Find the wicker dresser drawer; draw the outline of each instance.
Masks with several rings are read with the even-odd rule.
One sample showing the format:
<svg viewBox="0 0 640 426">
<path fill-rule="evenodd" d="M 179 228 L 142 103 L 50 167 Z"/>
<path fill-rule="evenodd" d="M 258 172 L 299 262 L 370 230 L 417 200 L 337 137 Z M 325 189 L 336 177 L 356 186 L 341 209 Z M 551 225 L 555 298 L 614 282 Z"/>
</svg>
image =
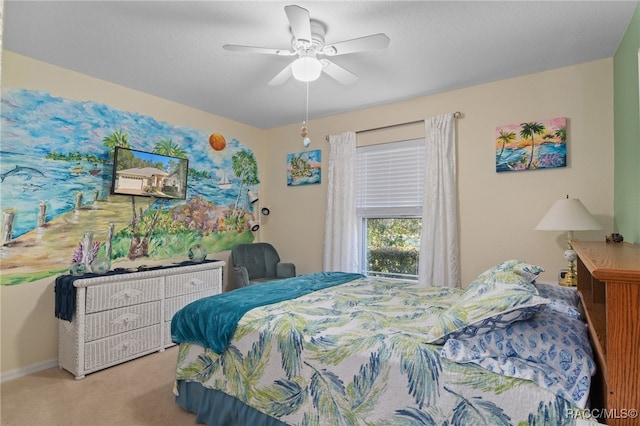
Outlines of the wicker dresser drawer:
<svg viewBox="0 0 640 426">
<path fill-rule="evenodd" d="M 164 340 L 163 344 L 166 346 L 174 345 L 171 339 L 171 321 L 176 312 L 188 304 L 201 298 L 219 294 L 219 291 L 212 288 L 202 292 L 189 294 L 164 300 L 165 304 L 164 317 L 165 325 Z"/>
<path fill-rule="evenodd" d="M 144 328 L 98 340 L 85 344 L 85 357 L 84 367 L 86 371 L 98 369 L 133 358 L 142 353 L 156 350 L 161 346 L 160 339 L 160 325 L 153 326 Z"/>
<path fill-rule="evenodd" d="M 165 300 L 165 304 L 164 321 L 171 321 L 175 313 L 180 309 L 190 303 L 203 297 L 211 296 L 212 295 L 220 293 L 212 289 L 211 289 L 197 293 L 193 293 L 177 297 L 171 298 Z"/>
<path fill-rule="evenodd" d="M 96 312 L 157 300 L 161 298 L 160 293 L 163 283 L 163 277 L 155 277 L 157 278 L 142 279 L 134 281 L 123 281 L 106 285 L 95 286 L 87 287 L 86 302 L 86 313 Z"/>
<path fill-rule="evenodd" d="M 159 323 L 161 318 L 161 300 L 142 304 L 90 314 L 86 316 L 85 333 L 85 341 L 87 342 L 140 328 Z"/>
<path fill-rule="evenodd" d="M 219 273 L 214 270 L 210 270 L 206 271 L 198 271 L 187 274 L 175 275 L 170 275 L 166 277 L 165 297 L 168 298 L 185 294 L 200 292 L 207 289 L 218 289 L 221 285 L 221 278 Z"/>
</svg>

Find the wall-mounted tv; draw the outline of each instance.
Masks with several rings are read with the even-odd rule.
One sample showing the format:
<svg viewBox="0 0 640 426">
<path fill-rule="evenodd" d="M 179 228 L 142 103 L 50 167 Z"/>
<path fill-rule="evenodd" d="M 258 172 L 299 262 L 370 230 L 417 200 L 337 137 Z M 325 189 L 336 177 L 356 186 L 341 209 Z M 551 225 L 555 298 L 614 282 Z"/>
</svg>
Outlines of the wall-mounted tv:
<svg viewBox="0 0 640 426">
<path fill-rule="evenodd" d="M 114 164 L 111 190 L 111 194 L 177 199 L 185 199 L 187 190 L 188 160 L 185 159 L 120 147 L 116 147 L 114 154 Z"/>
</svg>

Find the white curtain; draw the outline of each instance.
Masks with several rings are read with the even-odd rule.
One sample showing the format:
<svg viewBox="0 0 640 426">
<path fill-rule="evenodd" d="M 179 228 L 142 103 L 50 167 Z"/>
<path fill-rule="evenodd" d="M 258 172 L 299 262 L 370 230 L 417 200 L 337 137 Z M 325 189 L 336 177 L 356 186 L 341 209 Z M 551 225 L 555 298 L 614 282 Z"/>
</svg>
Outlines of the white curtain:
<svg viewBox="0 0 640 426">
<path fill-rule="evenodd" d="M 346 132 L 342 134 L 329 136 L 330 153 L 328 171 L 327 208 L 326 212 L 323 266 L 324 271 L 358 272 L 358 259 L 355 196 L 356 132 Z"/>
<path fill-rule="evenodd" d="M 453 114 L 445 114 L 425 119 L 426 159 L 426 178 L 423 202 L 422 225 L 419 264 L 419 282 L 429 286 L 437 286 L 460 287 L 460 278 L 458 234 L 456 156 L 455 137 L 455 119 Z"/>
</svg>

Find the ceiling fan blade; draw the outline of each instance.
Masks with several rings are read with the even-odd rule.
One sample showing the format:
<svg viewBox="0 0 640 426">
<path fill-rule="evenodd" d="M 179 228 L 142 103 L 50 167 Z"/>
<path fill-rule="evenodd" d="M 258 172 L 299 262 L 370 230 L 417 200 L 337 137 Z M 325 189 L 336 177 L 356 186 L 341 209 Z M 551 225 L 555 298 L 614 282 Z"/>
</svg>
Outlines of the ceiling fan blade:
<svg viewBox="0 0 640 426">
<path fill-rule="evenodd" d="M 285 6 L 285 11 L 291 26 L 291 30 L 296 40 L 302 40 L 311 43 L 312 39 L 311 34 L 311 29 L 310 18 L 308 10 L 296 5 Z"/>
<path fill-rule="evenodd" d="M 271 86 L 278 86 L 284 84 L 292 75 L 292 65 L 290 64 L 286 67 L 271 80 L 268 84 Z"/>
<path fill-rule="evenodd" d="M 387 48 L 389 46 L 390 40 L 386 34 L 378 33 L 379 34 L 370 35 L 337 43 L 324 47 L 322 53 L 328 56 L 333 56 L 358 52 L 363 51 L 381 49 Z"/>
<path fill-rule="evenodd" d="M 321 61 L 323 65 L 322 71 L 328 75 L 344 85 L 348 85 L 354 83 L 358 78 L 357 76 L 344 68 L 328 60 L 324 59 Z"/>
<path fill-rule="evenodd" d="M 264 54 L 269 54 L 283 56 L 291 56 L 297 53 L 294 51 L 279 49 L 260 47 L 248 46 L 227 44 L 222 46 L 226 50 L 238 52 L 244 52 Z"/>
</svg>

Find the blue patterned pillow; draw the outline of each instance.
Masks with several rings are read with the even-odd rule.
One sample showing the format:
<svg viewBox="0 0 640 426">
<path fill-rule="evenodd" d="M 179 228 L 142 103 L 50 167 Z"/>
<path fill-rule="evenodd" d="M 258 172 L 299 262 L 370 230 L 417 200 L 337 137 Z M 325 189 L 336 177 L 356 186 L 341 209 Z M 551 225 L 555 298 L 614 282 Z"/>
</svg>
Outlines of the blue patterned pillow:
<svg viewBox="0 0 640 426">
<path fill-rule="evenodd" d="M 477 364 L 488 370 L 509 376 L 532 381 L 582 408 L 586 406 L 590 385 L 590 379 L 596 370 L 585 322 L 564 316 L 559 316 L 554 312 L 545 309 L 528 320 L 513 323 L 506 328 L 468 338 L 456 339 L 450 338 L 442 348 L 441 355 L 445 358 L 456 362 Z"/>
<path fill-rule="evenodd" d="M 577 319 L 583 319 L 583 316 L 579 307 L 579 296 L 576 290 L 554 284 L 535 283 L 536 288 L 538 289 L 539 295 L 550 300 L 550 302 L 546 309 L 552 310 L 560 313 L 565 314 Z"/>
<path fill-rule="evenodd" d="M 480 275 L 481 276 L 485 275 L 490 275 L 496 272 L 502 271 L 503 272 L 512 272 L 519 275 L 531 283 L 534 283 L 540 273 L 545 271 L 542 267 L 528 263 L 524 261 L 515 259 L 507 260 L 491 268 Z"/>
<path fill-rule="evenodd" d="M 547 299 L 538 296 L 538 292 L 535 286 L 513 272 L 498 271 L 491 274 L 481 274 L 449 308 L 435 317 L 427 334 L 427 343 L 441 344 L 451 337 L 472 336 L 507 327 L 512 322 L 529 318 L 542 309 L 548 303 Z"/>
<path fill-rule="evenodd" d="M 571 306 L 578 307 L 580 301 L 578 293 L 575 289 L 554 284 L 535 283 L 536 288 L 541 296 L 554 300 L 560 300 L 565 302 Z"/>
</svg>

